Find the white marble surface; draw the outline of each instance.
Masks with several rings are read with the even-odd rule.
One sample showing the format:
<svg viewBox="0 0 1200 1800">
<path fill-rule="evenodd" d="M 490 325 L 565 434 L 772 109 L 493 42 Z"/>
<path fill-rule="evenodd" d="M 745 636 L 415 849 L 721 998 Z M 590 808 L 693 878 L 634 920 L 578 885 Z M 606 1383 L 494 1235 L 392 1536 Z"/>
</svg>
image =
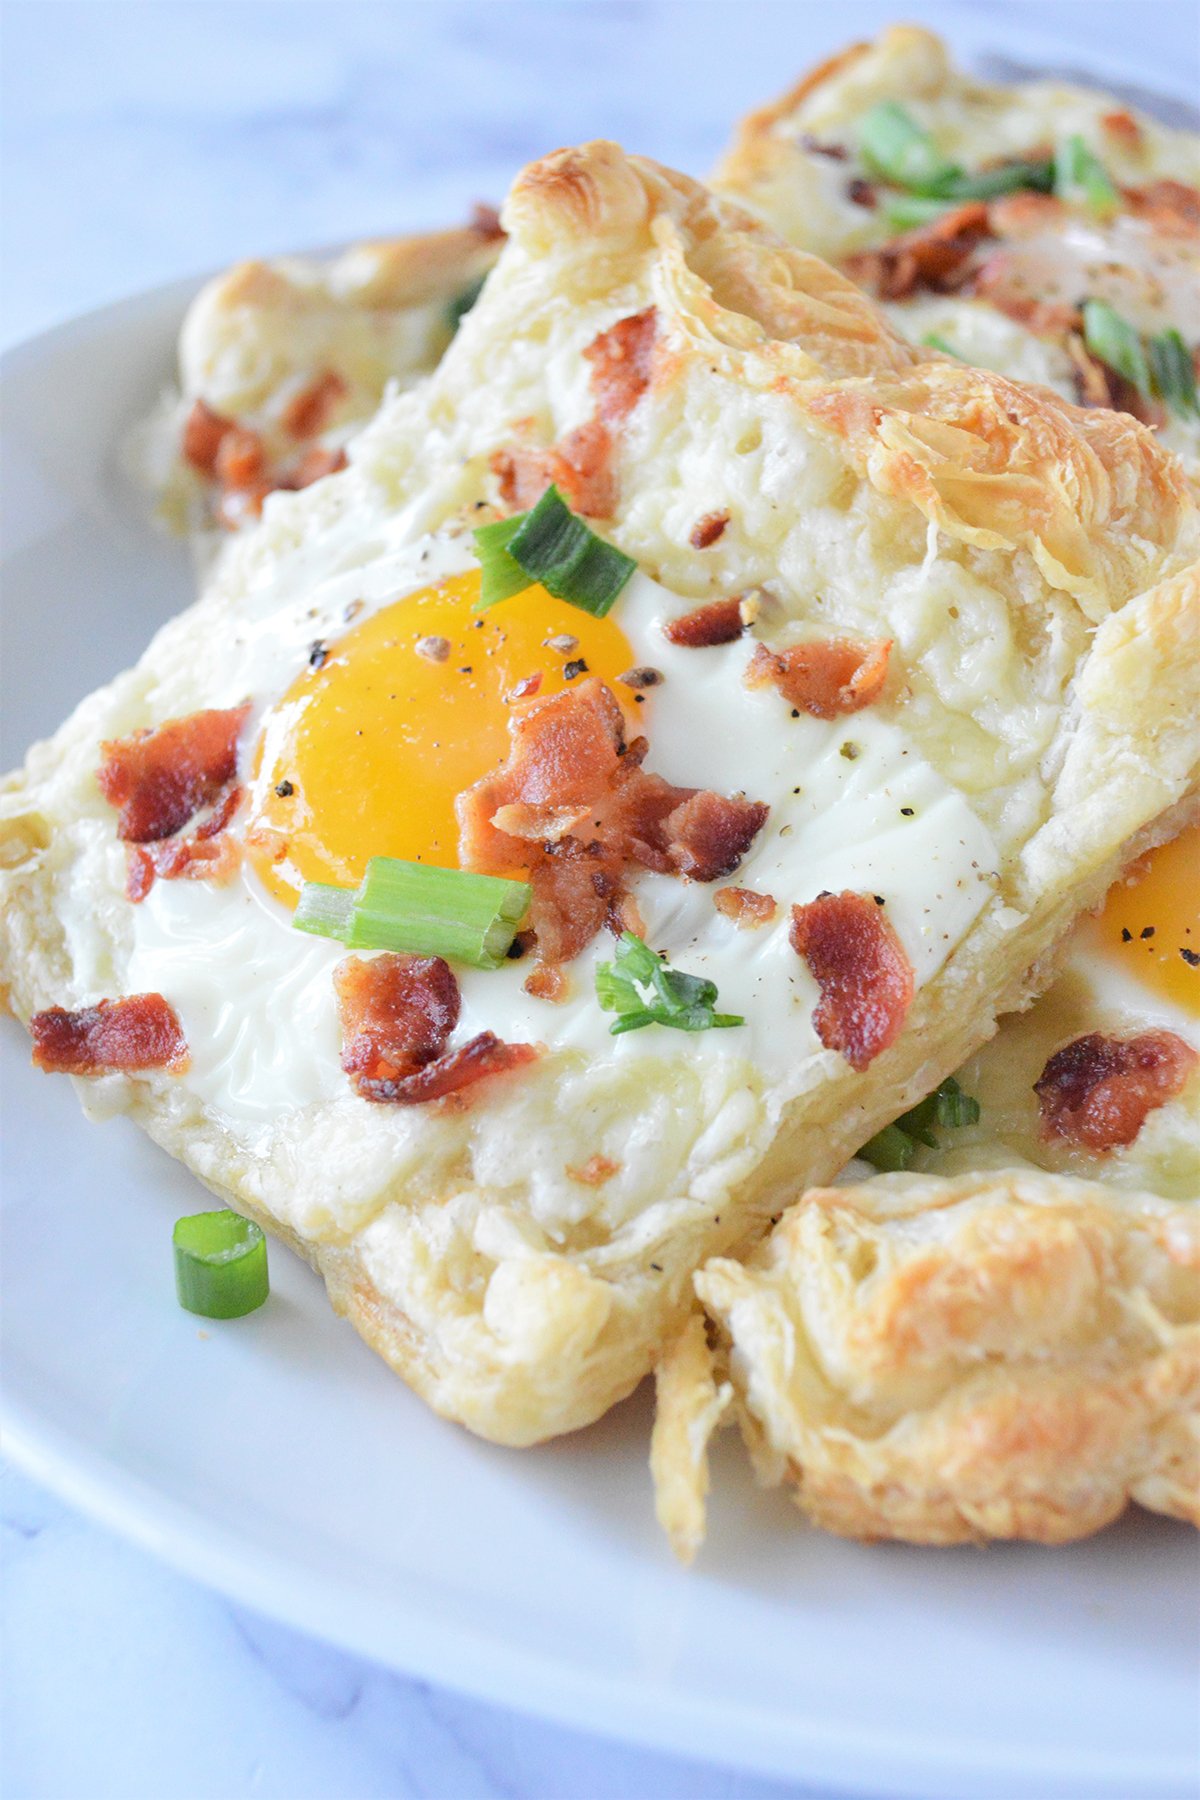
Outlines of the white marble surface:
<svg viewBox="0 0 1200 1800">
<path fill-rule="evenodd" d="M 396 0 L 396 4 L 267 0 L 69 4 L 64 0 L 7 0 L 4 17 L 1 343 L 136 289 L 245 255 L 445 221 L 480 197 L 498 197 L 522 160 L 557 144 L 601 133 L 696 171 L 712 161 L 727 121 L 822 53 L 907 11 L 972 44 L 1010 45 L 1013 26 L 1053 33 L 1077 61 L 1127 59 L 1132 80 L 1157 71 L 1195 91 L 1200 27 L 1195 3 L 973 0 L 924 5 L 685 0 L 505 4 L 505 0 Z M 74 1514 L 11 1468 L 0 1481 L 0 1552 L 3 1558 L 2 1778 L 6 1800 L 359 1800 L 378 1795 L 527 1800 L 591 1797 L 770 1800 L 809 1791 L 588 1738 L 427 1687 L 303 1638 L 209 1594 Z"/>
</svg>

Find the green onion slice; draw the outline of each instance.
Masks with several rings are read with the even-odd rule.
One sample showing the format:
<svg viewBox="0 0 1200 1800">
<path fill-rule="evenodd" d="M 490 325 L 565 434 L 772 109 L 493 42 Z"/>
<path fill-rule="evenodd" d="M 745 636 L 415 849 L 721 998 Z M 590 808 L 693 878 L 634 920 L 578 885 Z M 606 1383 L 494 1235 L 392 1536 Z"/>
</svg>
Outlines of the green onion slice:
<svg viewBox="0 0 1200 1800">
<path fill-rule="evenodd" d="M 474 532 L 483 575 L 477 610 L 484 610 L 537 581 L 552 595 L 598 618 L 605 616 L 638 566 L 632 559 L 600 537 L 569 507 L 552 484 L 529 512 Z"/>
<path fill-rule="evenodd" d="M 944 215 L 950 208 L 951 203 L 943 199 L 919 195 L 904 194 L 887 200 L 883 209 L 886 222 L 890 230 L 896 233 L 902 233 L 919 228 Z"/>
<path fill-rule="evenodd" d="M 1086 348 L 1117 373 L 1129 381 L 1145 394 L 1151 393 L 1150 368 L 1144 347 L 1136 331 L 1107 301 L 1089 298 L 1082 308 Z"/>
<path fill-rule="evenodd" d="M 1015 159 L 968 174 L 957 173 L 936 190 L 954 201 L 995 198 L 1012 192 L 1032 190 L 1050 193 L 1054 185 L 1056 166 L 1052 159 Z"/>
<path fill-rule="evenodd" d="M 624 931 L 619 939 L 615 962 L 599 964 L 595 973 L 596 994 L 601 1009 L 618 1014 L 609 1031 L 613 1036 L 654 1024 L 693 1032 L 716 1028 L 732 1028 L 746 1023 L 742 1016 L 715 1012 L 718 990 L 712 981 L 668 968 L 661 956 L 633 934 Z"/>
<path fill-rule="evenodd" d="M 910 1165 L 918 1144 L 931 1148 L 939 1147 L 934 1127 L 957 1129 L 977 1123 L 981 1110 L 978 1100 L 966 1093 L 954 1077 L 950 1077 L 922 1101 L 874 1136 L 858 1152 L 859 1157 L 871 1163 L 880 1171 L 889 1172 L 907 1169 Z"/>
<path fill-rule="evenodd" d="M 935 332 L 931 332 L 924 335 L 921 340 L 922 345 L 935 349 L 958 360 L 963 360 L 960 353 L 955 350 L 945 339 Z"/>
<path fill-rule="evenodd" d="M 1146 346 L 1152 390 L 1174 413 L 1183 418 L 1200 417 L 1195 365 L 1192 356 L 1178 330 L 1169 329 L 1148 339 Z"/>
<path fill-rule="evenodd" d="M 241 1317 L 261 1306 L 268 1296 L 269 1282 L 266 1240 L 259 1225 L 228 1209 L 182 1217 L 175 1223 L 173 1237 L 176 1290 L 180 1306 L 195 1314 L 215 1320 Z"/>
<path fill-rule="evenodd" d="M 941 156 L 928 133 L 919 127 L 903 106 L 893 100 L 876 104 L 865 116 L 860 126 L 859 145 L 864 162 L 878 177 L 917 194 L 940 193 L 944 184 L 961 175 L 960 170 Z"/>
<path fill-rule="evenodd" d="M 316 883 L 305 883 L 292 923 L 299 930 L 340 940 L 352 949 L 370 948 L 441 957 L 484 969 L 496 969 L 503 963 L 532 897 L 529 884 L 460 870 L 452 870 L 386 857 L 373 857 L 357 890 Z"/>
<path fill-rule="evenodd" d="M 1101 219 L 1111 217 L 1120 207 L 1120 197 L 1103 164 L 1079 134 L 1072 134 L 1056 158 L 1054 168 L 1054 192 L 1066 202 L 1081 201 L 1093 216 Z"/>
</svg>

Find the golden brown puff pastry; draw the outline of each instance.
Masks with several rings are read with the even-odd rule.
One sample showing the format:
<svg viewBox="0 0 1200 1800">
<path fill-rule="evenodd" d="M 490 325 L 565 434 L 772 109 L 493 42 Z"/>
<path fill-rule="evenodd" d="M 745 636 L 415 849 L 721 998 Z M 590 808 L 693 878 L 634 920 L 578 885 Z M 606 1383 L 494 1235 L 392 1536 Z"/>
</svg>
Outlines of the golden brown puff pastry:
<svg viewBox="0 0 1200 1800">
<path fill-rule="evenodd" d="M 1045 80 L 1001 88 L 975 81 L 955 67 L 945 43 L 921 27 L 897 26 L 826 61 L 777 100 L 745 117 L 714 174 L 714 186 L 748 205 L 792 242 L 835 260 L 883 300 L 898 327 L 930 354 L 945 352 L 1023 380 L 1043 383 L 1082 403 L 1127 406 L 1159 428 L 1200 479 L 1200 422 L 1186 405 L 1176 410 L 1132 386 L 1088 344 L 1081 308 L 1087 298 L 1106 300 L 1141 335 L 1177 328 L 1190 352 L 1200 343 L 1200 137 L 1163 126 L 1107 94 Z M 902 190 L 879 179 L 859 147 L 862 122 L 874 107 L 898 102 L 947 163 L 973 174 L 1015 159 L 1062 159 L 1080 139 L 1105 171 L 1114 191 L 1111 207 L 1077 192 L 1016 191 L 981 205 L 950 204 L 923 222 Z"/>
<path fill-rule="evenodd" d="M 794 1191 L 832 1179 L 858 1146 L 962 1063 L 1041 979 L 1038 964 L 1135 851 L 1169 831 L 1196 783 L 1197 508 L 1176 462 L 1132 419 L 1072 406 L 967 366 L 924 364 L 853 284 L 686 178 L 602 142 L 552 155 L 520 176 L 503 213 L 509 244 L 432 379 L 388 402 L 358 441 L 349 469 L 297 494 L 270 494 L 259 525 L 234 539 L 204 600 L 161 632 L 138 667 L 91 698 L 10 782 L 5 806 L 4 973 L 17 1014 L 129 992 L 131 969 L 146 969 L 145 913 L 124 899 L 121 847 L 95 780 L 98 742 L 206 707 L 261 706 L 253 647 L 290 620 L 305 659 L 321 608 L 394 592 L 394 546 L 407 532 L 458 533 L 500 494 L 496 457 L 550 452 L 589 422 L 595 403 L 588 351 L 617 324 L 655 309 L 645 392 L 611 428 L 612 513 L 600 526 L 659 586 L 674 611 L 758 589 L 753 634 L 767 648 L 836 635 L 893 642 L 894 671 L 872 708 L 829 728 L 824 766 L 858 781 L 870 734 L 896 734 L 956 818 L 989 840 L 964 882 L 974 898 L 952 941 L 931 943 L 901 1035 L 861 1073 L 814 1036 L 815 986 L 788 943 L 788 903 L 754 941 L 792 1011 L 776 1041 L 749 1055 L 735 1033 L 651 1033 L 637 1058 L 557 1042 L 561 1012 L 544 1002 L 540 1060 L 461 1110 L 371 1105 L 351 1091 L 320 1028 L 294 1031 L 296 1061 L 327 1069 L 314 1099 L 242 1120 L 200 1079 L 206 1016 L 178 992 L 196 1070 L 105 1078 L 92 1104 L 125 1109 L 211 1188 L 307 1254 L 364 1337 L 438 1410 L 499 1441 L 522 1444 L 585 1424 L 634 1387 L 688 1317 L 697 1268 L 753 1242 Z M 728 666 L 730 705 L 752 642 L 677 654 L 703 658 L 662 699 Z M 740 733 L 696 730 L 729 759 L 715 785 L 749 792 L 763 770 L 746 765 Z M 772 742 L 800 729 L 779 696 L 763 692 Z M 246 1035 L 265 1055 L 288 1008 L 269 1006 Z M 718 542 L 695 548 L 697 519 L 726 516 Z M 594 1158 L 620 1167 L 598 1186 L 578 1181 Z M 486 982 L 478 978 L 478 1023 L 488 1025 Z M 763 841 L 790 817 L 782 797 Z M 652 758 L 665 740 L 647 711 Z"/>
<path fill-rule="evenodd" d="M 202 555 L 220 541 L 208 537 L 222 497 L 218 483 L 185 455 L 187 421 L 198 403 L 260 439 L 268 478 L 288 480 L 313 448 L 336 452 L 375 411 L 389 383 L 406 387 L 433 368 L 453 335 L 460 308 L 469 302 L 498 254 L 503 235 L 490 208 L 478 208 L 475 221 L 463 227 L 402 238 L 361 242 L 329 258 L 288 257 L 241 262 L 208 282 L 187 311 L 179 344 L 179 385 L 138 432 L 129 450 L 138 475 L 151 487 L 168 522 L 194 532 Z M 219 516 L 226 527 L 243 524 L 257 516 L 253 508 L 228 506 Z"/>
<path fill-rule="evenodd" d="M 841 1535 L 942 1544 L 1001 1537 L 1060 1544 L 1096 1531 L 1132 1502 L 1200 1524 L 1200 1217 L 1195 1208 L 1072 1178 L 999 1171 L 944 1179 L 901 1174 L 805 1194 L 745 1265 L 717 1258 L 697 1276 L 697 1290 L 719 1333 L 718 1365 L 733 1381 L 741 1420 L 762 1479 L 787 1482 L 810 1520 Z M 660 1436 L 689 1442 L 689 1470 L 701 1468 L 710 1404 L 689 1402 L 714 1376 L 699 1365 Z M 694 1476 L 689 1508 L 674 1492 L 667 1519 L 686 1555 L 702 1533 L 701 1492 Z M 676 1453 L 675 1490 L 685 1483 L 684 1463 Z"/>
</svg>

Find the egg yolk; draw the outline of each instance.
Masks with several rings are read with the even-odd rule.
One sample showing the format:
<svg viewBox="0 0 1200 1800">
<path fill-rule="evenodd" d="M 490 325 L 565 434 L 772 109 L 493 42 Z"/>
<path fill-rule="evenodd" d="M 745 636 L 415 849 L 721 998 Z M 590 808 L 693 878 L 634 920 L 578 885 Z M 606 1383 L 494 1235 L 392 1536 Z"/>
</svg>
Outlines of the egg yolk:
<svg viewBox="0 0 1200 1800">
<path fill-rule="evenodd" d="M 1142 984 L 1195 1017 L 1200 1017 L 1200 827 L 1193 827 L 1143 858 L 1131 878 L 1114 886 L 1095 925 L 1103 953 Z"/>
<path fill-rule="evenodd" d="M 479 571 L 473 570 L 416 592 L 379 611 L 319 652 L 265 720 L 256 756 L 247 849 L 258 874 L 277 899 L 293 907 L 304 880 L 356 885 L 375 854 L 457 867 L 456 797 L 507 758 L 513 699 L 544 698 L 593 675 L 612 685 L 635 661 L 620 626 L 555 599 L 538 585 L 478 615 Z M 634 734 L 645 711 L 628 688 L 615 687 Z"/>
</svg>

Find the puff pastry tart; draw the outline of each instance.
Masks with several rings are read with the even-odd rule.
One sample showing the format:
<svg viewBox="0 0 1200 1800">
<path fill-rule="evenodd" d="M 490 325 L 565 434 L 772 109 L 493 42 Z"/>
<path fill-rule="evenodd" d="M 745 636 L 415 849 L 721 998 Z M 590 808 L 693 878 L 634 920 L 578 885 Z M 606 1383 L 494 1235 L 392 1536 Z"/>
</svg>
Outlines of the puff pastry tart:
<svg viewBox="0 0 1200 1800">
<path fill-rule="evenodd" d="M 1194 133 L 1165 127 L 1108 95 L 1048 80 L 998 87 L 975 81 L 956 68 L 944 43 L 924 29 L 899 25 L 834 57 L 742 122 L 714 177 L 717 188 L 740 199 L 791 241 L 833 260 L 885 303 L 894 323 L 929 354 L 948 354 L 1026 380 L 1044 383 L 1085 405 L 1121 406 L 1155 426 L 1200 476 L 1200 411 L 1196 406 L 1195 356 L 1200 345 L 1200 142 Z"/>
<path fill-rule="evenodd" d="M 388 385 L 408 386 L 436 364 L 497 255 L 504 237 L 493 209 L 480 205 L 468 225 L 435 233 L 360 243 L 329 259 L 293 257 L 241 262 L 206 284 L 187 312 L 179 345 L 179 384 L 134 436 L 129 452 L 135 471 L 154 494 L 165 521 L 190 533 L 202 562 L 222 543 L 221 534 L 256 520 L 265 495 L 277 488 L 296 490 L 341 468 L 348 438 L 376 409 Z"/>
<path fill-rule="evenodd" d="M 160 632 L 137 667 L 91 697 L 7 785 L 3 832 L 4 977 L 44 1068 L 71 1070 L 93 1110 L 124 1109 L 214 1190 L 307 1254 L 361 1333 L 434 1407 L 488 1437 L 518 1445 L 584 1425 L 633 1388 L 690 1315 L 696 1270 L 752 1246 L 793 1193 L 830 1180 L 866 1141 L 960 1066 L 1047 976 L 1051 950 L 1133 856 L 1173 832 L 1197 788 L 1198 509 L 1178 461 L 1136 420 L 914 350 L 846 277 L 684 177 L 601 142 L 549 156 L 520 175 L 503 211 L 508 243 L 433 377 L 385 403 L 342 473 L 265 499 L 260 522 L 233 539 L 203 600 Z M 293 928 L 297 892 L 315 882 L 350 937 L 371 907 L 351 891 L 375 856 L 427 893 L 429 867 L 528 885 L 513 956 L 482 968 L 431 948 L 416 910 L 401 910 L 402 944 L 350 946 Z"/>
</svg>

